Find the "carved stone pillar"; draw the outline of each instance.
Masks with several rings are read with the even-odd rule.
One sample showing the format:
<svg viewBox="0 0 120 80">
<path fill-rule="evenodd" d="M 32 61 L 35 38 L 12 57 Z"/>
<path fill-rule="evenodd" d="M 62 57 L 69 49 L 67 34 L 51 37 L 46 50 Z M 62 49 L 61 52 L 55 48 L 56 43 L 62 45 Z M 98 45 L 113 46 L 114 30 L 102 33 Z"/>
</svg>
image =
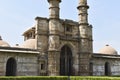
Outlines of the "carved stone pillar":
<svg viewBox="0 0 120 80">
<path fill-rule="evenodd" d="M 92 50 L 92 30 L 89 25 L 88 20 L 88 11 L 87 11 L 89 7 L 87 4 L 87 0 L 79 0 L 79 4 L 77 8 L 78 8 L 79 12 L 78 16 L 79 14 L 79 25 L 80 37 L 80 41 L 79 46 L 80 44 L 79 60 L 79 75 L 86 76 L 88 76 L 90 72 L 89 69 L 89 64 L 91 56 Z"/>
<path fill-rule="evenodd" d="M 49 22 L 49 39 L 48 54 L 48 75 L 51 76 L 55 76 L 59 75 L 59 69 L 60 65 L 59 67 L 60 63 L 60 51 L 58 49 L 60 44 L 59 37 L 59 29 L 60 25 L 59 18 L 59 2 L 60 4 L 61 0 L 48 0 L 48 1 L 50 5 L 49 12 L 50 12 L 49 19 L 50 19 Z"/>
</svg>

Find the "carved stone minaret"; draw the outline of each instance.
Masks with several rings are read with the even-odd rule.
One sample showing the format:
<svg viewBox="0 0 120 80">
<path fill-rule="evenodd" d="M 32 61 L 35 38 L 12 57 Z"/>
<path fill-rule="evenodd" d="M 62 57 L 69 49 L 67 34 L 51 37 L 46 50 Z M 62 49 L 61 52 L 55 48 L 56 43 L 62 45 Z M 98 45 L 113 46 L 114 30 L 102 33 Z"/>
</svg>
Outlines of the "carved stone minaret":
<svg viewBox="0 0 120 80">
<path fill-rule="evenodd" d="M 60 51 L 58 50 L 60 42 L 59 39 L 59 30 L 60 24 L 59 15 L 59 11 L 60 7 L 59 9 L 59 3 L 62 1 L 60 0 L 48 0 L 48 1 L 50 5 L 49 12 L 50 12 L 49 15 L 50 13 L 49 18 L 49 39 L 48 54 L 48 75 L 52 76 L 56 76 L 59 75 L 59 68 L 60 58 L 59 60 L 60 56 Z"/>
<path fill-rule="evenodd" d="M 80 45 L 79 43 L 80 47 L 79 60 L 80 63 L 79 64 L 79 75 L 83 75 L 84 76 L 89 75 L 90 71 L 89 73 L 89 64 L 92 51 L 92 27 L 89 25 L 88 20 L 88 12 L 89 6 L 87 4 L 87 0 L 79 0 L 79 4 L 77 8 L 78 8 L 79 12 L 78 16 L 79 14 L 79 24 L 80 38 Z"/>
</svg>

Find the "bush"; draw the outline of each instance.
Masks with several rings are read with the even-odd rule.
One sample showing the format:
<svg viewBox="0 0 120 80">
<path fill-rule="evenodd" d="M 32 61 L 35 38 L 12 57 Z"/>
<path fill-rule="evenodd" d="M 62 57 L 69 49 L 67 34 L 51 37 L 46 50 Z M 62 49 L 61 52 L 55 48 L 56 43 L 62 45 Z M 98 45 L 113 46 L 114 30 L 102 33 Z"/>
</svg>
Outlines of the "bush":
<svg viewBox="0 0 120 80">
<path fill-rule="evenodd" d="M 13 76 L 7 77 L 8 76 L 4 77 L 0 77 L 0 80 L 67 80 L 67 77 L 63 76 L 53 76 L 55 77 L 47 76 L 19 76 L 11 77 Z"/>
<path fill-rule="evenodd" d="M 99 76 L 74 76 L 69 79 L 74 80 L 120 80 L 120 77 L 111 77 Z"/>
<path fill-rule="evenodd" d="M 25 76 L 17 76 L 13 77 L 0 77 L 0 80 L 120 80 L 120 77 L 106 77 L 100 76 L 102 77 L 98 76 L 100 77 L 96 76 L 73 76 L 69 77 L 65 76 L 52 76 L 54 77 L 48 76 L 29 76 L 31 77 Z"/>
</svg>

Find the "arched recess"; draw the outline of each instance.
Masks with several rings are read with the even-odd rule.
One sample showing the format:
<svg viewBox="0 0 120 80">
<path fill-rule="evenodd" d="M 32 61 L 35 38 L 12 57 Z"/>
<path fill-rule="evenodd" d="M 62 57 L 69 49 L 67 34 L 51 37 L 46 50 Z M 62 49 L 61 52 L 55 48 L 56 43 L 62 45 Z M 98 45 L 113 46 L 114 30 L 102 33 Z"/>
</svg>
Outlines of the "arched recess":
<svg viewBox="0 0 120 80">
<path fill-rule="evenodd" d="M 90 62 L 89 65 L 90 72 L 90 76 L 94 75 L 93 74 L 93 62 Z"/>
<path fill-rule="evenodd" d="M 73 62 L 72 59 L 73 61 L 72 57 L 72 53 L 71 48 L 66 45 L 65 45 L 61 48 L 60 57 L 60 75 L 67 76 L 73 75 L 72 74 L 72 66 Z"/>
<path fill-rule="evenodd" d="M 110 64 L 111 63 L 107 62 L 105 64 L 105 76 L 110 76 L 111 74 L 111 69 Z"/>
<path fill-rule="evenodd" d="M 14 58 L 10 58 L 7 60 L 6 67 L 6 76 L 16 76 L 16 71 L 17 67 L 16 60 Z"/>
</svg>

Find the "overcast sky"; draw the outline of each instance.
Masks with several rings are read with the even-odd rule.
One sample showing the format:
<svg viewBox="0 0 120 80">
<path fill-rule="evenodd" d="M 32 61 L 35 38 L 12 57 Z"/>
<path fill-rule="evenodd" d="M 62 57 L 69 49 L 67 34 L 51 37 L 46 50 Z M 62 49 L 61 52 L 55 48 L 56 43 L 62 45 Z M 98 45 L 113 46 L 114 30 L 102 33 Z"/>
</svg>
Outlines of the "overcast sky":
<svg viewBox="0 0 120 80">
<path fill-rule="evenodd" d="M 35 24 L 35 17 L 39 16 L 42 17 L 48 17 L 49 13 L 48 14 L 49 10 L 48 9 L 49 5 L 47 1 L 48 0 L 0 0 L 0 35 L 2 36 L 3 40 L 8 42 L 9 44 L 13 46 L 16 44 L 21 44 L 23 43 L 23 39 L 22 34 L 25 30 L 31 27 Z M 119 53 L 120 51 L 120 42 L 119 44 L 120 38 L 120 0 L 88 0 L 88 5 L 90 6 L 89 13 L 89 23 L 93 25 L 93 38 L 94 52 L 96 52 L 101 48 L 108 44 L 115 48 Z M 78 21 L 78 12 L 76 8 L 78 5 L 78 0 L 62 0 L 62 2 L 60 5 L 60 18 L 67 19 L 71 19 L 75 21 Z"/>
</svg>

